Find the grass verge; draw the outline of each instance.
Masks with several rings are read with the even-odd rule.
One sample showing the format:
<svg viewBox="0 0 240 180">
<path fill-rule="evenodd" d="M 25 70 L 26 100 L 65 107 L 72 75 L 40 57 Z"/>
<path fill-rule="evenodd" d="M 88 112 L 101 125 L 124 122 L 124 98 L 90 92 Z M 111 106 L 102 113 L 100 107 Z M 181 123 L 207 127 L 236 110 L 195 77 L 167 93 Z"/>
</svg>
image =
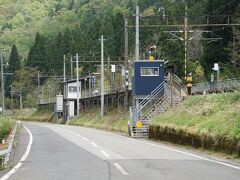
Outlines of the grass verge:
<svg viewBox="0 0 240 180">
<path fill-rule="evenodd" d="M 6 143 L 7 138 L 14 127 L 15 123 L 15 121 L 8 117 L 0 117 L 0 142 L 1 146 L 0 149 L 6 146 L 5 145 L 5 144 L 1 144 L 4 142 L 3 141 L 4 139 Z M 3 159 L 0 155 L 0 170 L 2 170 L 5 168 L 2 165 L 2 161 Z"/>
<path fill-rule="evenodd" d="M 12 113 L 11 117 L 18 120 L 31 121 L 45 122 L 48 121 L 52 114 L 53 113 L 52 110 L 44 109 L 25 109 L 21 110 L 16 110 Z"/>
<path fill-rule="evenodd" d="M 1 144 L 3 140 L 7 138 L 7 137 L 10 133 L 15 124 L 15 121 L 10 118 L 2 117 L 0 117 L 0 144 Z"/>
<path fill-rule="evenodd" d="M 109 108 L 108 111 L 102 119 L 100 116 L 100 110 L 98 109 L 94 109 L 83 111 L 78 118 L 70 120 L 69 123 L 71 125 L 78 125 L 88 127 L 92 127 L 100 129 L 108 130 L 118 132 L 127 133 L 128 129 L 128 127 L 127 122 L 130 114 L 121 108 L 116 109 L 112 108 Z"/>
</svg>

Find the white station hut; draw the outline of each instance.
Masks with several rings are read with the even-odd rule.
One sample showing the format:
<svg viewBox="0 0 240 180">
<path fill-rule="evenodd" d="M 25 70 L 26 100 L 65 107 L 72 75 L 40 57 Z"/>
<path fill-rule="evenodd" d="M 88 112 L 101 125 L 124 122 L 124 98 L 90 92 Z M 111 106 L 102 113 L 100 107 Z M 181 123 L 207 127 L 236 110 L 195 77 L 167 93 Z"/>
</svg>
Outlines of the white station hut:
<svg viewBox="0 0 240 180">
<path fill-rule="evenodd" d="M 71 118 L 76 114 L 77 104 L 77 83 L 76 79 L 74 80 L 69 80 L 64 83 L 64 92 L 63 101 L 64 107 L 63 112 L 64 120 L 67 120 Z M 82 95 L 81 94 L 81 79 L 79 79 L 79 99 L 80 99 Z"/>
</svg>

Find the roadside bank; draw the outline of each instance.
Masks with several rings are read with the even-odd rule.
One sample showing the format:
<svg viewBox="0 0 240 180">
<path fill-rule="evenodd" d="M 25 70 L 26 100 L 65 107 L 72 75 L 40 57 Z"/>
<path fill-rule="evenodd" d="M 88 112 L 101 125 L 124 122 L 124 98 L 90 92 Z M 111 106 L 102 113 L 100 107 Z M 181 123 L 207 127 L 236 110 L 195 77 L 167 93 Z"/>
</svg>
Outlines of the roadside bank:
<svg viewBox="0 0 240 180">
<path fill-rule="evenodd" d="M 197 148 L 201 148 L 209 150 L 218 151 L 230 154 L 236 154 L 238 158 L 240 155 L 240 92 L 231 93 L 215 94 L 189 97 L 182 103 L 178 106 L 170 109 L 166 112 L 155 117 L 152 121 L 150 127 L 150 134 L 149 136 L 151 139 L 168 141 L 173 143 L 192 146 Z"/>
</svg>

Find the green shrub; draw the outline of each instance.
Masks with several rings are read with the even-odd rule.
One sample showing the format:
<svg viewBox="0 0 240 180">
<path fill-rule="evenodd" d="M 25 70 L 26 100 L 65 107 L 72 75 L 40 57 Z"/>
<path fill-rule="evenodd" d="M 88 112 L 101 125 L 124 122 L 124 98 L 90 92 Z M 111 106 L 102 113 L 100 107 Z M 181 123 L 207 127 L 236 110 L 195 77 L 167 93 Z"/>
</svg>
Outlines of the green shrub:
<svg viewBox="0 0 240 180">
<path fill-rule="evenodd" d="M 2 118 L 1 116 L 0 121 L 0 143 L 1 143 L 3 139 L 4 139 L 8 136 L 12 129 L 14 125 L 15 124 L 13 120 L 9 118 Z"/>
</svg>

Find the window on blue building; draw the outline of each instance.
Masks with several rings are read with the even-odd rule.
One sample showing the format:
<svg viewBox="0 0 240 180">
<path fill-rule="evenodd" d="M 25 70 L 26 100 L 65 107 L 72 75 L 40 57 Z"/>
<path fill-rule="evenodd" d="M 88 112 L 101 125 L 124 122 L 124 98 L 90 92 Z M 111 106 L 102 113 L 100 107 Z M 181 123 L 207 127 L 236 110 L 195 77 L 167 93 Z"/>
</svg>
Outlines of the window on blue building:
<svg viewBox="0 0 240 180">
<path fill-rule="evenodd" d="M 141 76 L 159 76 L 159 68 L 157 67 L 141 67 Z"/>
</svg>

